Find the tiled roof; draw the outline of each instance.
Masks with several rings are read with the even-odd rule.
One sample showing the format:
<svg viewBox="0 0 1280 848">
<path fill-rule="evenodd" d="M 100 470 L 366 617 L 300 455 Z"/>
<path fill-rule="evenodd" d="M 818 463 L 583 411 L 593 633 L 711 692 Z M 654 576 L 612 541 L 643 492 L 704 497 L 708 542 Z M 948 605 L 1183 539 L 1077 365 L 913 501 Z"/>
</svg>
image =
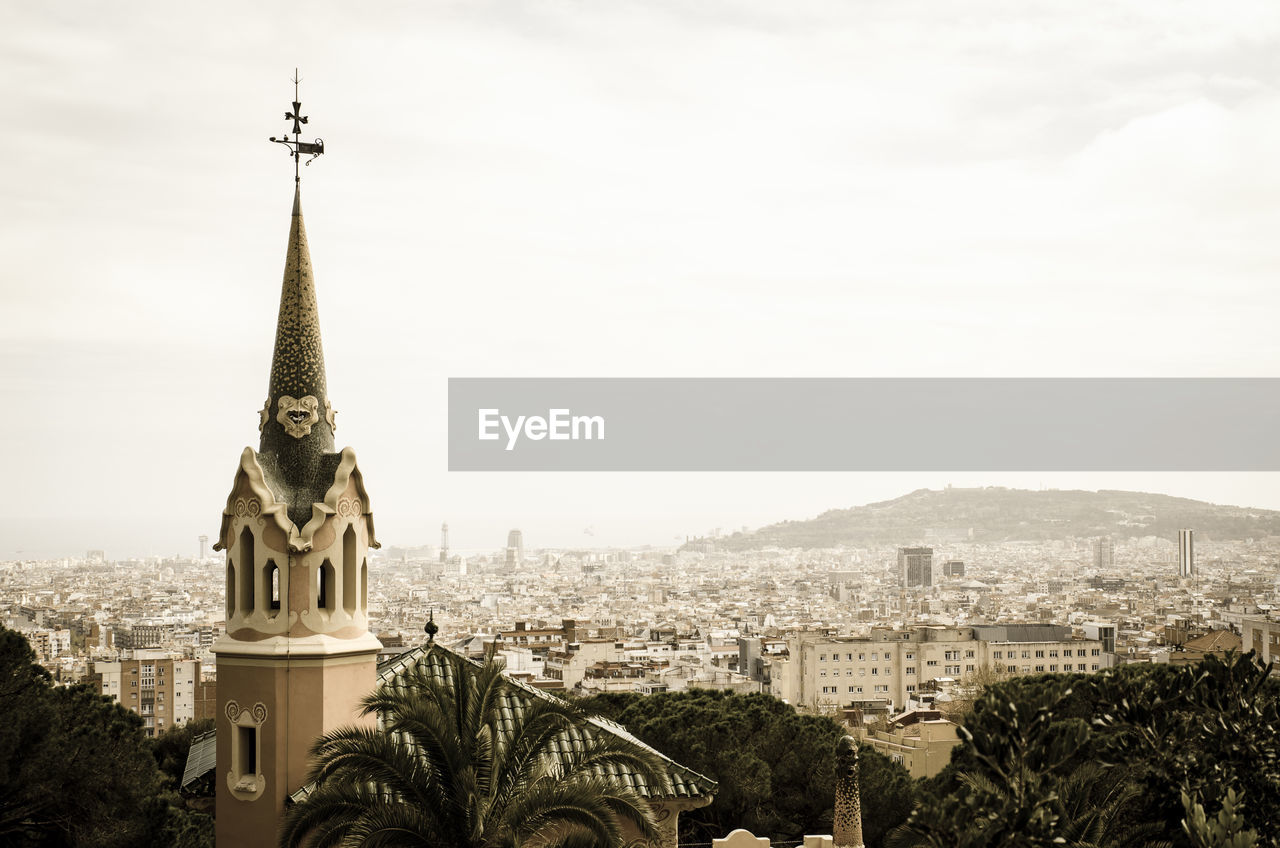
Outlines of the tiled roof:
<svg viewBox="0 0 1280 848">
<path fill-rule="evenodd" d="M 1239 636 L 1228 630 L 1215 630 L 1188 640 L 1184 648 L 1206 652 L 1233 650 L 1240 650 L 1243 642 Z"/>
<path fill-rule="evenodd" d="M 565 730 L 555 739 L 560 753 L 581 751 L 595 734 L 610 734 L 657 755 L 667 764 L 663 786 L 650 786 L 641 775 L 613 766 L 607 767 L 606 772 L 634 789 L 643 797 L 655 799 L 700 798 L 710 799 L 718 787 L 716 782 L 673 761 L 635 737 L 621 725 L 600 717 L 591 717 L 584 727 Z M 378 686 L 400 688 L 413 668 L 434 677 L 450 680 L 452 668 L 445 655 L 455 653 L 439 645 L 418 647 L 378 665 Z M 556 700 L 556 696 L 512 678 L 507 678 L 512 688 L 505 696 L 499 712 L 507 723 L 514 721 L 534 699 Z M 292 801 L 303 801 L 314 789 L 314 784 L 308 784 L 290 795 Z"/>
<path fill-rule="evenodd" d="M 195 736 L 190 747 L 181 782 L 180 787 L 184 789 L 215 768 L 216 756 L 216 733 L 212 731 Z"/>
</svg>

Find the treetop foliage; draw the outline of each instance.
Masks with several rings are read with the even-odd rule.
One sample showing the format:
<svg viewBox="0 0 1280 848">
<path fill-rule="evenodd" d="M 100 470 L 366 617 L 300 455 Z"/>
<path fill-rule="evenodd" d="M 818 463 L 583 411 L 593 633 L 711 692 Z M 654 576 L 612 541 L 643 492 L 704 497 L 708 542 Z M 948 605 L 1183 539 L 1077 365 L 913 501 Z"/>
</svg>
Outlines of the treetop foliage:
<svg viewBox="0 0 1280 848">
<path fill-rule="evenodd" d="M 764 694 L 743 695 L 697 689 L 680 692 L 641 695 L 612 693 L 583 699 L 582 706 L 625 725 L 630 732 L 676 761 L 720 783 L 713 804 L 681 814 L 681 842 L 706 843 L 741 827 L 778 841 L 798 840 L 807 834 L 832 833 L 836 745 L 848 731 L 829 717 L 799 714 L 783 701 Z M 904 821 L 911 808 L 915 786 L 904 768 L 865 745 L 859 751 L 865 840 L 868 846 L 879 846 L 884 832 Z"/>
<path fill-rule="evenodd" d="M 55 687 L 21 634 L 0 626 L 0 747 L 0 844 L 35 848 L 39 846 L 108 848 L 145 845 L 199 846 L 211 844 L 207 817 L 194 817 L 181 809 L 179 800 L 170 793 L 142 731 L 141 718 L 85 685 Z"/>
<path fill-rule="evenodd" d="M 897 846 L 1178 846 L 1254 844 L 1276 846 L 1280 835 L 1280 686 L 1254 655 L 1233 653 L 1191 665 L 1127 665 L 1099 674 L 1019 677 L 993 685 L 974 704 L 947 770 L 921 787 L 919 806 L 888 843 Z"/>
</svg>

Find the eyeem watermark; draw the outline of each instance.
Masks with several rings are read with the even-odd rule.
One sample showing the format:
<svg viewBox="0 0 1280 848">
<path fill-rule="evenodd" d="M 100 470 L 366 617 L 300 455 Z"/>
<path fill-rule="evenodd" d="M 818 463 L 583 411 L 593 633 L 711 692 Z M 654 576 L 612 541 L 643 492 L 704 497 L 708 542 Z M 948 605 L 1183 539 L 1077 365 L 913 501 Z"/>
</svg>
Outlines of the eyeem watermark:
<svg viewBox="0 0 1280 848">
<path fill-rule="evenodd" d="M 512 451 L 521 437 L 536 441 L 547 439 L 555 441 L 564 440 L 603 440 L 605 436 L 605 421 L 603 416 L 572 415 L 569 409 L 549 409 L 547 417 L 536 415 L 527 416 L 521 415 L 513 420 L 495 408 L 478 409 L 478 438 L 483 441 L 498 440 L 505 434 L 506 442 L 505 451 Z"/>
<path fill-rule="evenodd" d="M 1280 470 L 1280 378 L 811 378 L 450 378 L 449 383 L 449 468 L 453 471 L 878 471 L 975 472 L 1028 471 L 1220 472 Z"/>
</svg>

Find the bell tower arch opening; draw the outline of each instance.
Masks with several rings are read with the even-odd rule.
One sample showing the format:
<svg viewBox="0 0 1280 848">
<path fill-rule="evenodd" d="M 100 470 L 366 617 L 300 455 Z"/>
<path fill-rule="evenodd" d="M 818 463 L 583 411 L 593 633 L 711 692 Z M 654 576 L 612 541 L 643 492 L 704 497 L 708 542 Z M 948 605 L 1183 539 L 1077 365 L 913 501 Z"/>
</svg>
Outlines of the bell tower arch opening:
<svg viewBox="0 0 1280 848">
<path fill-rule="evenodd" d="M 233 559 L 229 555 L 227 559 L 226 572 L 225 603 L 225 615 L 228 620 L 232 618 L 236 610 L 235 604 L 236 592 L 236 567 Z"/>
<path fill-rule="evenodd" d="M 239 614 L 246 617 L 252 615 L 255 611 L 255 593 L 256 573 L 255 544 L 254 535 L 248 526 L 242 529 L 240 536 L 239 551 L 240 571 L 239 580 L 241 592 L 239 604 Z"/>
<path fill-rule="evenodd" d="M 273 618 L 280 612 L 282 600 L 280 570 L 273 559 L 268 559 L 265 567 L 266 573 L 266 578 L 265 582 L 267 591 L 269 615 Z"/>
<path fill-rule="evenodd" d="M 343 607 L 348 616 L 355 616 L 358 604 L 357 573 L 358 568 L 357 541 L 356 533 L 353 525 L 348 524 L 343 536 Z"/>
<path fill-rule="evenodd" d="M 326 558 L 317 570 L 317 609 L 330 613 L 334 611 L 336 599 L 335 570 L 330 560 Z"/>
</svg>

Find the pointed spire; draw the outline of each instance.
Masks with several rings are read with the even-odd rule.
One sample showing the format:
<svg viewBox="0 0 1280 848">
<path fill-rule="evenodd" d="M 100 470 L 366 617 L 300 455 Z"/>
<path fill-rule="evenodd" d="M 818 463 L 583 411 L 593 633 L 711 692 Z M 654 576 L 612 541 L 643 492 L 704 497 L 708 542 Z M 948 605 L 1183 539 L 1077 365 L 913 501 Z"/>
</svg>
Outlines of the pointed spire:
<svg viewBox="0 0 1280 848">
<path fill-rule="evenodd" d="M 269 464 L 272 480 L 285 490 L 281 494 L 302 508 L 300 517 L 309 512 L 311 490 L 326 483 L 320 470 L 322 456 L 334 453 L 334 413 L 329 403 L 314 280 L 300 201 L 300 189 L 295 186 L 295 191 L 267 401 L 260 417 L 261 438 L 260 451 Z M 301 504 L 291 496 L 306 494 Z"/>
<path fill-rule="evenodd" d="M 859 781 L 858 742 L 854 737 L 847 735 L 838 740 L 836 754 L 836 783 L 834 805 L 833 838 L 834 848 L 864 848 Z"/>
</svg>

